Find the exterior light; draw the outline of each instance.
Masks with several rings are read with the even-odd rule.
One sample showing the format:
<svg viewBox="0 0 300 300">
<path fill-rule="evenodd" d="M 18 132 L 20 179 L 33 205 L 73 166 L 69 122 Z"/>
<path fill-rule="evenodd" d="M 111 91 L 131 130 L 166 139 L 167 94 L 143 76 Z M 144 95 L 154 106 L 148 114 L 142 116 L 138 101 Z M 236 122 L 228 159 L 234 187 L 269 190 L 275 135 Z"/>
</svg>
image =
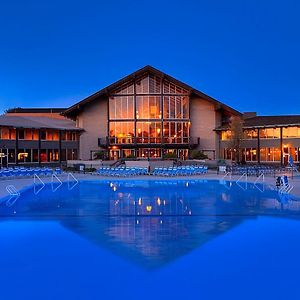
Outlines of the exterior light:
<svg viewBox="0 0 300 300">
<path fill-rule="evenodd" d="M 148 205 L 150 206 L 146 206 L 146 210 L 147 212 L 151 212 L 152 210 L 152 206 Z"/>
</svg>

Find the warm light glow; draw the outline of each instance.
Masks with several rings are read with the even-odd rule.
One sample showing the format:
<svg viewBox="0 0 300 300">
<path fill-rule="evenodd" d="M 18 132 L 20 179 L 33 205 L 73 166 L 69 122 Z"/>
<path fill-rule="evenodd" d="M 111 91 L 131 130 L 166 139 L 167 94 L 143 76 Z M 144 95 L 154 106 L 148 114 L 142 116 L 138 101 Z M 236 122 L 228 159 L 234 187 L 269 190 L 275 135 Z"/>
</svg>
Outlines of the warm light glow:
<svg viewBox="0 0 300 300">
<path fill-rule="evenodd" d="M 158 206 L 162 205 L 161 204 L 161 200 L 162 199 L 158 198 L 157 201 Z"/>
<path fill-rule="evenodd" d="M 138 202 L 138 206 L 139 204 L 141 207 L 142 203 L 142 198 L 139 198 Z"/>
<path fill-rule="evenodd" d="M 19 153 L 18 156 L 18 160 L 23 159 L 28 157 L 28 153 Z"/>
<path fill-rule="evenodd" d="M 146 206 L 146 210 L 147 212 L 151 212 L 152 210 L 152 206 Z"/>
</svg>

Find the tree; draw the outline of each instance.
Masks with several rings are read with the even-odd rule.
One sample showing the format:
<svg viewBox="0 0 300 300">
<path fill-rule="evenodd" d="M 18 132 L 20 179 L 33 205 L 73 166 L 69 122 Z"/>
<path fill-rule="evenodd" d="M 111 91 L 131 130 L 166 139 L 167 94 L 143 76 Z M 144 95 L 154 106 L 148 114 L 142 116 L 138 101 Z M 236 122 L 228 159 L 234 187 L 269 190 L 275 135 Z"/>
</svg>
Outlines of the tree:
<svg viewBox="0 0 300 300">
<path fill-rule="evenodd" d="M 229 129 L 231 132 L 231 147 L 234 151 L 235 161 L 240 164 L 242 155 L 241 143 L 243 139 L 243 126 L 244 122 L 242 118 L 238 116 L 232 116 L 230 119 Z"/>
</svg>

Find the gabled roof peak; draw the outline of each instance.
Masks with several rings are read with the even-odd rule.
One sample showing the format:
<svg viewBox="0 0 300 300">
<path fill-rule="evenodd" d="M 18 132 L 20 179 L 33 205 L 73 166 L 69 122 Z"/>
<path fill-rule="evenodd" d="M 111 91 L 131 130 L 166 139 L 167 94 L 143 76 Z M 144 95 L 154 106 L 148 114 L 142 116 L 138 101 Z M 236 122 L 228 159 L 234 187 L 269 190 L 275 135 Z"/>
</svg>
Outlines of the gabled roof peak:
<svg viewBox="0 0 300 300">
<path fill-rule="evenodd" d="M 165 80 L 167 80 L 180 86 L 186 89 L 191 93 L 212 103 L 216 106 L 217 109 L 223 109 L 232 113 L 236 115 L 241 115 L 242 114 L 238 111 L 209 96 L 183 82 L 178 80 L 171 76 L 150 65 L 147 65 L 126 76 L 112 84 L 95 93 L 79 102 L 68 108 L 64 113 L 66 115 L 76 115 L 76 111 L 77 111 L 82 107 L 100 97 L 107 95 L 111 91 L 118 87 L 122 86 L 127 82 L 148 72 L 161 77 Z"/>
</svg>

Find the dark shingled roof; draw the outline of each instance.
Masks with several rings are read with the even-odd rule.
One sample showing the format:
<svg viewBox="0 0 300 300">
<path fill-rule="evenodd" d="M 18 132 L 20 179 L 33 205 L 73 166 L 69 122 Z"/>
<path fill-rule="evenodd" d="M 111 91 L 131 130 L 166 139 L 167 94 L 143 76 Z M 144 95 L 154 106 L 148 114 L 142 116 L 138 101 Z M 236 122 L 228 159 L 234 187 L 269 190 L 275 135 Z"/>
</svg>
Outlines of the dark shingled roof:
<svg viewBox="0 0 300 300">
<path fill-rule="evenodd" d="M 75 122 L 71 120 L 67 119 L 59 119 L 44 117 L 22 116 L 17 116 L 1 115 L 0 118 L 0 126 L 5 126 L 19 128 L 36 128 L 34 129 L 43 128 L 51 129 L 72 130 L 83 130 L 81 129 L 76 127 Z"/>
<path fill-rule="evenodd" d="M 244 120 L 244 127 L 260 127 L 281 126 L 285 126 L 300 125 L 300 115 L 283 115 L 279 116 L 258 116 L 247 119 Z"/>
<path fill-rule="evenodd" d="M 283 115 L 279 116 L 257 116 L 245 119 L 244 122 L 243 127 L 246 128 L 255 128 L 276 127 L 281 127 L 296 126 L 300 126 L 300 115 Z M 215 129 L 218 130 L 226 130 L 229 128 L 229 124 L 226 124 Z"/>
<path fill-rule="evenodd" d="M 23 108 L 20 107 L 16 108 L 8 109 L 6 113 L 62 113 L 67 109 L 65 108 Z"/>
</svg>

